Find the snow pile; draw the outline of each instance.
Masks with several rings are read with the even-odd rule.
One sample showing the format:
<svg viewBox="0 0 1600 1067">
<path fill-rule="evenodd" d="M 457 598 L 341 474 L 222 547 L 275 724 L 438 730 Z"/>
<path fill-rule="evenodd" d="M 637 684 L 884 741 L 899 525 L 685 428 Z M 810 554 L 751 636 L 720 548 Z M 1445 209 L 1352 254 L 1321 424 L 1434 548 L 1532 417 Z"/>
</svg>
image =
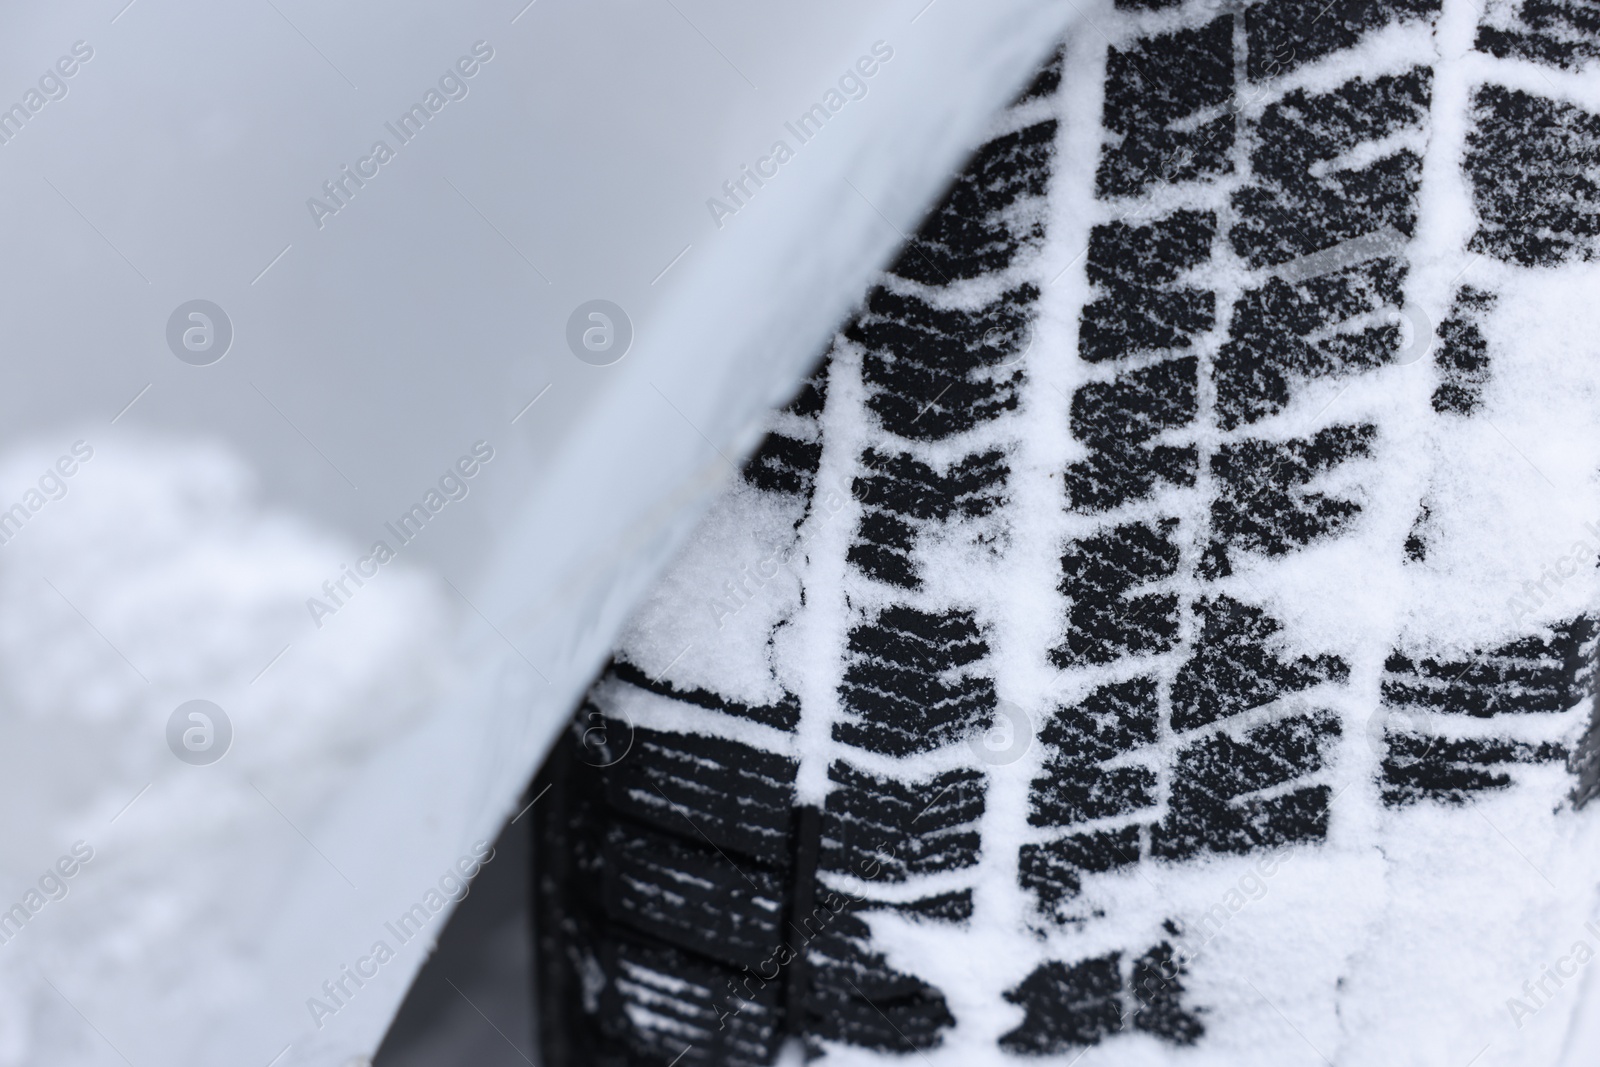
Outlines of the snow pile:
<svg viewBox="0 0 1600 1067">
<path fill-rule="evenodd" d="M 118 439 L 95 446 L 60 497 L 31 517 L 0 550 L 0 780 L 8 818 L 0 851 L 0 900 L 8 908 L 78 841 L 93 854 L 68 882 L 66 896 L 27 918 L 0 948 L 0 1064 L 103 1064 L 111 1053 L 78 1012 L 133 1058 L 152 1041 L 200 1040 L 193 1019 L 269 1000 L 292 1007 L 317 990 L 262 966 L 268 921 L 288 887 L 310 869 L 342 889 L 338 857 L 318 858 L 318 810 L 332 792 L 411 726 L 451 674 L 443 642 L 447 617 L 441 591 L 415 572 L 389 567 L 337 621 L 318 630 L 308 622 L 305 600 L 360 549 L 261 504 L 247 468 L 210 443 Z M 182 763 L 167 746 L 167 719 L 179 704 L 198 697 L 217 703 L 232 723 L 232 745 L 220 761 L 199 766 Z M 62 450 L 33 446 L 0 458 L 0 487 L 32 484 Z"/>
</svg>

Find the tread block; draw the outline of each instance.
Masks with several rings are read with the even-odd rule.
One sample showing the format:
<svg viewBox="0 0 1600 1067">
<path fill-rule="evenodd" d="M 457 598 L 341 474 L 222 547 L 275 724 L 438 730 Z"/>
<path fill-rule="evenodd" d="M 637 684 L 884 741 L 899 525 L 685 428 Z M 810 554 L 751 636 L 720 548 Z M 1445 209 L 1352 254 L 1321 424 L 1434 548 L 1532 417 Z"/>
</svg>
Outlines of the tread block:
<svg viewBox="0 0 1600 1067">
<path fill-rule="evenodd" d="M 1478 28 L 1475 45 L 1477 49 L 1500 58 L 1517 58 L 1573 70 L 1600 57 L 1600 9 L 1587 0 L 1525 0 L 1516 6 L 1511 18 L 1492 22 L 1487 18 Z"/>
<path fill-rule="evenodd" d="M 753 487 L 766 492 L 798 494 L 809 497 L 814 487 L 814 479 L 821 458 L 822 446 L 820 441 L 807 441 L 777 433 L 768 435 L 748 461 L 742 471 L 743 476 Z"/>
<path fill-rule="evenodd" d="M 1535 744 L 1497 739 L 1450 739 L 1385 729 L 1386 753 L 1382 763 L 1381 793 L 1385 804 L 1394 808 L 1426 800 L 1461 805 L 1477 793 L 1507 788 L 1513 782 L 1504 765 L 1543 763 L 1567 759 L 1565 747 L 1550 743 Z"/>
<path fill-rule="evenodd" d="M 914 524 L 886 510 L 864 509 L 854 541 L 847 551 L 847 561 L 868 576 L 878 581 L 908 589 L 916 589 L 922 585 L 913 554 L 918 530 Z"/>
<path fill-rule="evenodd" d="M 1211 468 L 1220 489 L 1210 506 L 1213 540 L 1201 565 L 1207 578 L 1230 573 L 1229 551 L 1244 551 L 1270 556 L 1283 555 L 1340 532 L 1362 511 L 1357 501 L 1305 489 L 1313 479 L 1353 459 L 1370 457 L 1377 430 L 1374 425 L 1330 425 L 1310 438 L 1292 439 L 1284 442 L 1246 439 L 1223 445 L 1211 458 Z"/>
<path fill-rule="evenodd" d="M 824 362 L 803 382 L 793 398 L 782 410 L 795 418 L 784 421 L 785 432 L 770 432 L 741 470 L 743 479 L 758 491 L 801 495 L 809 498 L 813 493 L 822 450 L 818 420 L 825 403 L 828 367 Z"/>
<path fill-rule="evenodd" d="M 1438 327 L 1434 360 L 1441 380 L 1432 397 L 1432 407 L 1440 414 L 1467 415 L 1481 408 L 1483 391 L 1490 377 L 1490 360 L 1487 343 L 1479 324 L 1496 303 L 1495 294 L 1469 286 L 1460 286 L 1454 295 L 1449 315 Z"/>
<path fill-rule="evenodd" d="M 1550 637 L 1531 636 L 1479 651 L 1467 660 L 1448 660 L 1395 649 L 1386 661 L 1380 690 L 1386 706 L 1429 712 L 1487 718 L 1504 714 L 1552 714 L 1568 711 L 1592 693 L 1597 627 L 1597 618 L 1585 614 L 1554 626 Z"/>
<path fill-rule="evenodd" d="M 1379 311 L 1402 307 L 1405 265 L 1395 258 L 1381 258 L 1290 284 L 1276 277 L 1244 293 L 1235 304 L 1228 337 L 1218 352 L 1214 367 L 1218 424 L 1227 431 L 1280 412 L 1290 401 L 1292 383 L 1373 369 L 1392 360 L 1402 341 L 1398 323 L 1369 324 Z"/>
<path fill-rule="evenodd" d="M 1034 79 L 1016 99 L 1016 103 L 1053 96 L 1059 90 L 1065 57 L 1064 47 L 1058 47 Z"/>
<path fill-rule="evenodd" d="M 1600 117 L 1576 106 L 1496 85 L 1484 85 L 1475 92 L 1465 165 L 1480 223 L 1467 248 L 1525 267 L 1547 266 L 1594 259 L 1600 234 L 1600 187 L 1593 176 L 1600 165 Z"/>
<path fill-rule="evenodd" d="M 1326 835 L 1329 788 L 1317 784 L 1268 797 L 1250 795 L 1285 785 L 1321 770 L 1328 749 L 1341 732 L 1338 718 L 1329 711 L 1285 717 L 1250 730 L 1240 740 L 1219 732 L 1181 749 L 1176 760 L 1168 815 L 1152 832 L 1152 852 L 1169 859 L 1187 858 L 1201 852 L 1243 852 L 1293 842 L 1319 840 Z"/>
<path fill-rule="evenodd" d="M 734 965 L 758 966 L 785 943 L 782 921 L 787 872 L 751 862 L 736 862 L 713 845 L 626 822 L 608 824 L 604 842 L 603 895 L 609 916 L 670 944 Z"/>
<path fill-rule="evenodd" d="M 1176 576 L 1180 553 L 1174 537 L 1178 523 L 1169 517 L 1155 523 L 1125 523 L 1098 535 L 1070 543 L 1062 561 L 1060 591 L 1071 599 L 1066 640 L 1050 652 L 1052 661 L 1059 667 L 1108 663 L 1127 655 L 1167 651 L 1176 644 L 1180 609 L 1177 593 L 1128 594 L 1135 587 Z"/>
<path fill-rule="evenodd" d="M 1144 677 L 1096 689 L 1078 706 L 1058 711 L 1040 732 L 1040 741 L 1050 748 L 1040 776 L 1031 783 L 1029 824 L 1036 826 L 1068 826 L 1084 820 L 1123 814 L 1156 804 L 1156 775 L 1152 768 L 1141 766 L 1102 767 L 1103 763 L 1156 742 L 1159 731 L 1159 696 L 1154 678 Z"/>
<path fill-rule="evenodd" d="M 1214 293 L 1191 287 L 1162 288 L 1118 286 L 1108 289 L 1108 294 L 1084 305 L 1079 332 L 1079 351 L 1086 360 L 1096 362 L 1116 359 L 1143 351 L 1181 349 L 1192 344 L 1195 335 L 1209 330 L 1215 322 Z"/>
<path fill-rule="evenodd" d="M 1087 459 L 1071 464 L 1063 477 L 1067 497 L 1074 511 L 1091 514 L 1101 512 L 1149 497 L 1159 484 L 1178 486 L 1194 486 L 1199 464 L 1198 449 L 1192 446 L 1154 445 L 1156 446 L 1119 444 L 1092 452 Z"/>
<path fill-rule="evenodd" d="M 772 890 L 781 890 L 780 872 L 743 857 L 735 863 L 698 837 L 691 843 L 617 815 L 606 801 L 605 771 L 582 762 L 595 754 L 581 716 L 564 734 L 543 773 L 552 795 L 534 809 L 541 849 L 537 930 L 542 962 L 541 1009 L 564 1022 L 546 1035 L 546 1051 L 601 1067 L 665 1067 L 677 1060 L 710 1066 L 767 1067 L 784 1037 L 778 986 L 740 983 L 759 946 L 782 944 L 772 911 Z M 750 882 L 767 887 L 764 896 L 750 891 Z"/>
<path fill-rule="evenodd" d="M 1315 94 L 1296 89 L 1268 107 L 1253 128 L 1256 143 L 1251 152 L 1253 183 L 1233 193 L 1232 203 L 1239 220 L 1228 233 L 1235 251 L 1254 269 L 1281 264 L 1387 228 L 1411 237 L 1415 228 L 1421 160 L 1414 152 L 1402 148 L 1359 168 L 1327 169 L 1341 156 L 1363 143 L 1408 130 L 1422 130 L 1429 106 L 1431 71 L 1416 67 L 1405 74 L 1353 79 L 1330 93 Z M 1256 6 L 1255 12 L 1279 6 L 1275 3 Z"/>
<path fill-rule="evenodd" d="M 1174 860 L 1188 859 L 1203 852 L 1241 853 L 1288 844 L 1320 841 L 1326 838 L 1331 789 L 1326 786 L 1312 786 L 1265 798 L 1248 798 L 1226 807 L 1204 792 L 1184 796 L 1182 806 L 1152 832 L 1152 854 Z"/>
<path fill-rule="evenodd" d="M 751 705 L 731 700 L 708 690 L 697 687 L 681 689 L 666 681 L 651 678 L 644 670 L 618 656 L 609 664 L 603 677 L 614 678 L 640 689 L 675 700 L 764 724 L 781 730 L 792 731 L 798 722 L 800 708 L 797 695 L 787 693 L 776 703 L 769 705 Z"/>
<path fill-rule="evenodd" d="M 812 977 L 812 994 L 808 1002 L 807 1032 L 810 1037 L 844 1042 L 882 1052 L 902 1054 L 935 1048 L 943 1042 L 943 1032 L 955 1024 L 942 994 L 924 981 L 891 968 L 884 957 L 870 949 L 870 928 L 848 909 L 806 946 Z"/>
<path fill-rule="evenodd" d="M 600 1061 L 606 1067 L 668 1067 L 672 1064 L 708 1067 L 768 1067 L 784 1038 L 774 986 L 763 991 L 735 981 L 741 974 L 731 968 L 718 967 L 675 948 L 623 938 L 602 965 L 610 978 L 606 998 L 613 1001 L 601 1015 L 601 1027 L 625 1055 Z"/>
<path fill-rule="evenodd" d="M 1092 228 L 1085 273 L 1098 295 L 1084 306 L 1080 321 L 1079 355 L 1089 363 L 1115 360 L 1135 352 L 1183 348 L 1192 344 L 1195 335 L 1211 329 L 1215 320 L 1215 297 L 1210 291 L 1178 283 L 1183 273 L 1208 261 L 1216 231 L 1216 217 L 1210 212 L 1181 210 L 1142 226 L 1117 221 Z"/>
<path fill-rule="evenodd" d="M 1091 231 L 1086 271 L 1090 284 L 1106 287 L 1150 287 L 1172 285 L 1185 272 L 1206 263 L 1210 258 L 1217 225 L 1214 212 L 1185 209 L 1173 212 L 1144 225 L 1118 221 L 1096 225 Z"/>
<path fill-rule="evenodd" d="M 1055 760 L 1044 766 L 1045 776 L 1033 782 L 1033 810 L 1028 821 L 1036 825 L 1067 826 L 1089 820 L 1116 816 L 1151 807 L 1156 802 L 1157 777 L 1154 769 L 1146 766 L 1105 767 Z"/>
<path fill-rule="evenodd" d="M 980 845 L 977 823 L 984 811 L 986 780 L 977 770 L 955 770 L 921 781 L 876 776 L 837 761 L 828 770 L 834 786 L 828 793 L 822 826 L 821 870 L 898 884 L 916 876 L 974 866 L 978 862 Z"/>
<path fill-rule="evenodd" d="M 1206 1030 L 1197 1011 L 1184 1007 L 1182 1000 L 1185 989 L 1182 979 L 1185 969 L 1169 942 L 1163 941 L 1153 947 L 1134 962 L 1131 980 L 1131 988 L 1139 1004 L 1131 1020 L 1133 1028 L 1181 1046 L 1195 1045 Z M 1176 936 L 1179 928 L 1169 920 L 1165 925 L 1168 932 Z"/>
<path fill-rule="evenodd" d="M 1145 676 L 1096 688 L 1078 705 L 1057 712 L 1040 731 L 1039 739 L 1059 756 L 1077 761 L 1103 761 L 1155 742 L 1159 732 L 1159 694 L 1156 678 Z"/>
<path fill-rule="evenodd" d="M 1234 91 L 1232 29 L 1234 17 L 1225 14 L 1204 26 L 1142 39 L 1129 49 L 1108 49 L 1103 126 L 1118 139 L 1104 146 L 1097 174 L 1097 196 L 1128 196 L 1140 194 L 1157 182 L 1185 181 L 1231 173 L 1234 121 L 1231 113 L 1203 120 L 1196 125 L 1184 123 L 1198 113 L 1224 106 Z"/>
<path fill-rule="evenodd" d="M 1070 426 L 1075 438 L 1094 448 L 1110 447 L 1123 440 L 1142 442 L 1166 431 L 1187 426 L 1197 414 L 1198 360 L 1193 356 L 1163 361 L 1121 374 L 1113 381 L 1088 383 L 1075 390 L 1071 403 Z"/>
<path fill-rule="evenodd" d="M 1034 895 L 1039 913 L 1057 923 L 1073 922 L 1084 917 L 1067 906 L 1081 891 L 1083 874 L 1103 873 L 1136 864 L 1142 856 L 1139 826 L 1129 825 L 1115 830 L 1091 831 L 1062 837 L 1044 844 L 1025 844 L 1019 851 L 1019 885 Z"/>
<path fill-rule="evenodd" d="M 1399 21 L 1412 21 L 1436 16 L 1440 7 L 1439 0 L 1270 0 L 1250 6 L 1246 15 L 1248 57 L 1247 74 L 1252 82 L 1269 79 L 1351 46 L 1368 33 Z"/>
<path fill-rule="evenodd" d="M 1015 988 L 1004 993 L 1006 1001 L 1021 1006 L 1026 1013 L 1023 1023 L 1000 1038 L 1001 1049 L 1016 1054 L 1039 1056 L 1057 1054 L 1096 1044 L 1121 1030 L 1123 1017 L 1121 955 L 1114 953 L 1070 965 L 1054 960 L 1040 966 Z"/>
<path fill-rule="evenodd" d="M 1129 1030 L 1141 1031 L 1179 1046 L 1193 1045 L 1205 1031 L 1198 1011 L 1182 1006 L 1184 967 L 1176 961 L 1171 943 L 1162 940 L 1132 962 L 1131 981 L 1124 977 L 1122 954 L 1112 953 L 1071 964 L 1047 960 L 1004 997 L 1025 1010 L 1024 1022 L 1000 1039 L 1001 1048 L 1010 1053 L 1033 1056 L 1057 1055 L 1094 1045 L 1117 1033 Z M 1169 919 L 1164 928 L 1173 933 L 1177 928 Z"/>
<path fill-rule="evenodd" d="M 1004 454 L 996 450 L 967 456 L 942 474 L 906 453 L 886 454 L 870 448 L 860 457 L 863 472 L 853 483 L 853 495 L 865 502 L 856 538 L 847 551 L 847 560 L 871 578 L 905 588 L 918 588 L 922 584 L 912 554 L 918 529 L 928 523 L 978 518 L 991 513 L 1003 504 L 1009 470 Z"/>
<path fill-rule="evenodd" d="M 969 430 L 1017 407 L 1017 392 L 1024 372 L 1008 365 L 1025 346 L 1039 289 L 1026 282 L 977 310 L 937 308 L 919 296 L 897 294 L 881 288 L 870 293 L 865 310 L 847 327 L 846 335 L 867 349 L 861 372 L 868 388 L 867 405 L 890 433 L 913 440 L 938 440 Z"/>
<path fill-rule="evenodd" d="M 942 613 L 929 613 L 898 605 L 882 610 L 872 622 L 856 626 L 849 633 L 846 669 L 840 691 L 841 709 L 847 719 L 834 725 L 834 740 L 873 752 L 901 757 L 953 744 L 974 730 L 987 728 L 996 699 L 992 678 L 978 671 L 989 650 L 971 612 L 955 609 Z"/>
<path fill-rule="evenodd" d="M 1426 503 L 1420 506 L 1403 546 L 1407 560 L 1414 563 L 1426 562 L 1433 532 L 1432 511 Z M 1437 393 L 1434 404 L 1437 410 Z"/>
<path fill-rule="evenodd" d="M 717 847 L 779 867 L 789 863 L 789 835 L 797 765 L 795 760 L 721 738 L 634 728 L 633 750 L 603 772 L 607 799 L 614 810 L 671 833 L 703 838 Z M 625 733 L 627 727 L 616 722 L 617 733 Z"/>
<path fill-rule="evenodd" d="M 888 272 L 924 285 L 943 285 L 1005 270 L 1025 248 L 1036 247 L 1044 238 L 1043 218 L 1016 211 L 1020 201 L 1045 195 L 1058 125 L 1052 118 L 997 137 L 981 146 L 965 167 L 944 199 L 932 210 Z"/>
<path fill-rule="evenodd" d="M 1321 769 L 1326 748 L 1341 733 L 1339 718 L 1329 711 L 1283 718 L 1252 729 L 1240 741 L 1220 732 L 1180 751 L 1179 767 L 1185 776 L 1216 785 L 1216 795 L 1229 799 L 1287 783 Z"/>
<path fill-rule="evenodd" d="M 969 888 L 906 903 L 889 905 L 902 914 L 932 921 L 959 923 L 968 921 L 972 916 L 974 907 L 973 891 Z"/>
<path fill-rule="evenodd" d="M 1548 637 L 1537 634 L 1478 651 L 1465 660 L 1434 657 L 1412 650 L 1394 650 L 1386 662 L 1381 687 L 1385 705 L 1414 713 L 1460 715 L 1486 719 L 1502 715 L 1562 714 L 1592 699 L 1597 627 L 1595 616 L 1577 616 L 1553 627 Z M 1574 759 L 1564 746 L 1548 742 L 1537 744 L 1499 738 L 1450 738 L 1417 733 L 1391 722 L 1384 731 L 1387 749 L 1382 768 L 1382 798 L 1393 807 L 1427 800 L 1461 805 L 1477 793 L 1505 788 L 1512 784 L 1508 766 Z M 1583 781 L 1573 799 L 1583 802 Z"/>
<path fill-rule="evenodd" d="M 1148 496 L 1157 482 L 1192 486 L 1199 456 L 1194 446 L 1146 445 L 1151 438 L 1192 423 L 1197 410 L 1198 360 L 1193 356 L 1165 361 L 1120 375 L 1110 382 L 1093 382 L 1077 388 L 1072 399 L 1070 420 L 1073 435 L 1093 450 L 1088 458 L 1070 465 L 1066 475 L 1067 494 L 1075 510 L 1100 511 Z"/>
<path fill-rule="evenodd" d="M 923 520 L 947 520 L 953 518 L 974 518 L 989 514 L 1005 501 L 1002 495 L 1008 470 L 1003 453 L 997 450 L 967 456 L 943 473 L 905 453 L 887 454 L 868 448 L 861 457 L 862 470 L 873 472 L 856 478 L 854 485 L 856 497 L 872 501 L 872 506 L 901 515 Z"/>
<path fill-rule="evenodd" d="M 1276 649 L 1281 624 L 1261 609 L 1221 595 L 1198 599 L 1195 608 L 1201 619 L 1201 631 L 1190 659 L 1178 669 L 1171 691 L 1171 725 L 1174 730 L 1190 730 L 1270 703 L 1280 697 L 1328 681 L 1343 683 L 1348 680 L 1349 666 L 1337 656 L 1284 658 Z"/>
</svg>

